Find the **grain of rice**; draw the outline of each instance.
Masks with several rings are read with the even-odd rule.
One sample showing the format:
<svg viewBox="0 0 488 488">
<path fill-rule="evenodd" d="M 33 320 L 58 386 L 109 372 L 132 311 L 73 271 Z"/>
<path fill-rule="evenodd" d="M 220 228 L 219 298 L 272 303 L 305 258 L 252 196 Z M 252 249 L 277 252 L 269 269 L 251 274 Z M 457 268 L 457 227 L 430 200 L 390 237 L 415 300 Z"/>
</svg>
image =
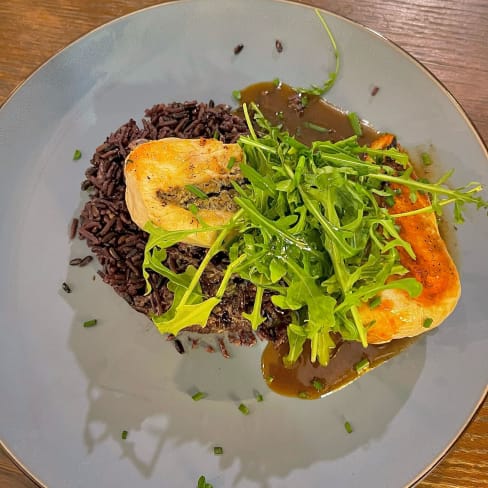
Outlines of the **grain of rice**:
<svg viewBox="0 0 488 488">
<path fill-rule="evenodd" d="M 93 256 L 89 255 L 80 260 L 79 267 L 83 267 L 87 265 L 93 260 Z"/>
<path fill-rule="evenodd" d="M 76 236 L 77 231 L 79 222 L 79 219 L 75 218 L 73 218 L 71 222 L 69 236 L 70 240 L 74 239 Z"/>
</svg>

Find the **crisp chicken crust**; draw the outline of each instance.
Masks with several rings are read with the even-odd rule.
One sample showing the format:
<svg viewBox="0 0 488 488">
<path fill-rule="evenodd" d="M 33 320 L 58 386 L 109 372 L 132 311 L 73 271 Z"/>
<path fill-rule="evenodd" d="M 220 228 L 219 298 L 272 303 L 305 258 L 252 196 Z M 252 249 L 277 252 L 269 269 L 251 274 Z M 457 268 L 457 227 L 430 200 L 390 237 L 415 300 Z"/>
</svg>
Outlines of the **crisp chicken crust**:
<svg viewBox="0 0 488 488">
<path fill-rule="evenodd" d="M 416 260 L 410 258 L 403 249 L 399 249 L 401 264 L 409 270 L 408 276 L 416 278 L 423 286 L 423 290 L 419 297 L 412 298 L 402 290 L 386 290 L 381 293 L 381 302 L 379 306 L 372 309 L 366 304 L 360 307 L 360 314 L 365 324 L 375 321 L 368 331 L 368 343 L 380 343 L 405 337 L 412 337 L 439 326 L 455 308 L 461 293 L 461 285 L 457 269 L 439 232 L 435 213 L 431 212 L 418 215 L 396 218 L 396 223 L 400 228 L 400 236 L 412 245 Z M 391 214 L 403 213 L 430 205 L 430 199 L 425 195 L 419 194 L 416 203 L 411 202 L 408 189 L 403 188 L 405 190 L 395 197 L 394 205 L 388 209 Z M 385 134 L 372 143 L 371 148 L 382 149 L 388 147 L 394 139 L 393 135 Z M 403 189 L 398 185 L 391 185 L 392 190 Z M 424 325 L 426 320 L 430 323 L 429 319 L 433 320 L 427 329 Z"/>
</svg>

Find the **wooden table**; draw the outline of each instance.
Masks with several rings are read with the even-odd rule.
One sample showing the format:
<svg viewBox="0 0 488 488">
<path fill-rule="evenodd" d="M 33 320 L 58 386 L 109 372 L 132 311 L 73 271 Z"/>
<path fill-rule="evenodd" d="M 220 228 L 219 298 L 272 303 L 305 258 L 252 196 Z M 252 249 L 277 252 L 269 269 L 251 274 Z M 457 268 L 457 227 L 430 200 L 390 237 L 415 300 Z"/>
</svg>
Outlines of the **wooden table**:
<svg viewBox="0 0 488 488">
<path fill-rule="evenodd" d="M 476 126 L 484 141 L 488 143 L 488 2 L 484 0 L 374 0 L 359 2 L 355 0 L 302 0 L 302 3 L 314 4 L 350 18 L 380 32 L 412 54 L 434 73 L 460 102 Z M 36 68 L 68 43 L 94 28 L 114 18 L 159 2 L 154 0 L 37 0 L 10 0 L 0 2 L 0 105 L 4 102 L 9 93 Z M 442 461 L 418 486 L 422 488 L 443 487 L 475 487 L 488 486 L 488 404 L 486 400 L 467 428 Z M 13 464 L 6 454 L 0 449 L 0 486 L 14 488 L 37 486 Z"/>
</svg>

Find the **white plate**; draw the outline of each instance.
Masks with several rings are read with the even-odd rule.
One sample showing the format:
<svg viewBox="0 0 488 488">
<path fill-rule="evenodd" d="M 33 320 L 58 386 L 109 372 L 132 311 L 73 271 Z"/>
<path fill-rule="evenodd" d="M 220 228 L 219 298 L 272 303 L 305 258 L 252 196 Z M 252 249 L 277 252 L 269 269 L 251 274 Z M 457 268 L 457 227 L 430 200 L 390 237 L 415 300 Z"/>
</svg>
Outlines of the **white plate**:
<svg viewBox="0 0 488 488">
<path fill-rule="evenodd" d="M 106 135 L 131 117 L 141 119 L 144 109 L 158 102 L 193 99 L 231 102 L 231 91 L 254 82 L 278 77 L 300 87 L 326 78 L 334 63 L 328 40 L 312 9 L 292 4 L 261 0 L 203 0 L 178 2 L 144 10 L 104 26 L 68 47 L 36 72 L 0 110 L 1 143 L 0 218 L 0 302 L 2 335 L 0 343 L 0 437 L 26 468 L 50 487 L 192 487 L 202 473 L 217 488 L 312 486 L 351 487 L 400 487 L 413 482 L 440 457 L 465 425 L 486 389 L 488 374 L 488 303 L 486 299 L 488 222 L 484 213 L 469 209 L 466 223 L 458 233 L 458 262 L 463 284 L 463 297 L 454 314 L 440 328 L 391 361 L 349 387 L 321 401 L 310 402 L 280 397 L 265 390 L 259 371 L 260 350 L 235 350 L 231 361 L 199 351 L 180 357 L 155 331 L 147 319 L 135 312 L 100 280 L 92 281 L 95 265 L 80 269 L 66 266 L 70 257 L 87 252 L 82 243 L 69 244 L 67 234 L 70 221 L 80 203 L 79 185 L 91 154 Z M 364 28 L 329 13 L 326 17 L 339 45 L 343 66 L 337 84 L 328 96 L 334 104 L 354 110 L 381 129 L 398 133 L 401 142 L 414 153 L 432 144 L 444 168 L 456 167 L 455 184 L 476 180 L 488 182 L 487 152 L 457 103 L 417 62 L 381 37 Z M 194 386 L 209 393 L 207 401 L 193 402 L 188 393 Z M 87 330 L 80 324 L 91 317 L 99 318 L 99 326 Z M 244 417 L 236 408 L 241 400 L 248 404 L 252 414 Z M 73 283 L 73 293 L 67 296 L 59 287 L 64 280 Z M 265 393 L 265 402 L 257 404 L 253 398 L 254 388 Z M 82 161 L 72 162 L 74 148 L 83 150 Z M 224 456 L 213 456 L 213 445 L 224 446 Z M 242 41 L 246 48 L 236 57 L 232 48 Z M 350 436 L 344 430 L 345 418 L 355 427 Z M 284 53 L 275 52 L 275 39 L 283 41 Z M 375 98 L 369 95 L 374 84 L 381 88 Z M 128 440 L 121 440 L 121 431 L 129 430 Z"/>
</svg>

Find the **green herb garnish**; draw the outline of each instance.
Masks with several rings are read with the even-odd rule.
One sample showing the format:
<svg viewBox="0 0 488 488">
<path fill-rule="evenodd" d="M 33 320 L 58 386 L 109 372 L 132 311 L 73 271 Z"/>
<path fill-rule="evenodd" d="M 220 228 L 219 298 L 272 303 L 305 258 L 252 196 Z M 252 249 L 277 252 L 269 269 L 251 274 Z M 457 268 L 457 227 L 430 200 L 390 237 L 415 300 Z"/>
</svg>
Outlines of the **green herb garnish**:
<svg viewBox="0 0 488 488">
<path fill-rule="evenodd" d="M 367 347 L 367 325 L 362 322 L 359 307 L 366 303 L 374 306 L 383 289 L 402 289 L 412 297 L 418 297 L 423 287 L 413 278 L 405 276 L 407 271 L 400 263 L 398 248 L 415 259 L 411 245 L 400 236 L 395 217 L 433 212 L 441 215 L 444 205 L 453 204 L 456 223 L 462 222 L 464 206 L 471 203 L 478 208 L 488 208 L 488 203 L 475 195 L 483 189 L 478 182 L 452 189 L 445 185 L 450 173 L 433 183 L 415 180 L 406 155 L 395 149 L 379 150 L 359 145 L 356 135 L 338 142 L 318 141 L 307 147 L 279 127 L 273 127 L 263 116 L 255 104 L 243 107 L 250 134 L 239 139 L 245 163 L 241 165 L 246 183 L 232 182 L 237 195 L 233 200 L 240 208 L 226 225 L 184 231 L 166 231 L 147 222 L 144 230 L 149 234 L 143 265 L 143 274 L 150 293 L 149 270 L 154 271 L 168 280 L 168 287 L 175 297 L 168 312 L 151 317 L 161 333 L 177 334 L 183 328 L 196 325 L 204 327 L 215 306 L 219 305 L 233 275 L 249 281 L 256 287 L 253 310 L 243 315 L 255 330 L 264 321 L 261 306 L 264 293 L 271 293 L 274 306 L 289 312 L 292 319 L 287 328 L 289 352 L 285 359 L 286 364 L 293 364 L 302 353 L 305 342 L 310 341 L 310 360 L 324 365 L 328 363 L 330 350 L 336 346 L 330 334 L 337 333 L 345 340 L 359 341 Z M 190 266 L 182 273 L 176 273 L 164 265 L 167 249 L 191 233 L 215 230 L 217 236 L 198 268 Z M 384 183 L 395 183 L 410 193 L 424 192 L 432 202 L 428 207 L 393 215 L 378 203 L 377 197 L 394 202 L 397 190 L 388 190 Z M 214 296 L 203 296 L 200 279 L 211 259 L 221 252 L 228 254 L 229 262 Z M 393 169 L 388 163 L 395 160 L 401 169 Z"/>
<path fill-rule="evenodd" d="M 309 88 L 296 88 L 296 91 L 301 94 L 308 94 L 312 95 L 321 96 L 330 90 L 334 84 L 337 78 L 339 72 L 340 66 L 340 58 L 338 49 L 336 43 L 335 39 L 328 25 L 317 8 L 315 12 L 323 26 L 328 36 L 333 49 L 335 60 L 335 68 L 333 72 L 329 73 L 329 78 L 321 85 L 313 85 Z"/>
<path fill-rule="evenodd" d="M 433 319 L 431 318 L 426 318 L 423 323 L 423 327 L 426 328 L 430 328 L 433 322 Z"/>
<path fill-rule="evenodd" d="M 348 434 L 350 434 L 354 431 L 353 430 L 351 425 L 347 420 L 344 425 L 345 429 L 346 430 Z"/>
<path fill-rule="evenodd" d="M 205 476 L 203 476 L 203 475 L 199 477 L 197 484 L 197 488 L 213 488 L 213 485 L 207 482 Z"/>
<path fill-rule="evenodd" d="M 274 80 L 273 78 L 273 85 L 277 88 L 279 88 L 281 84 L 281 80 L 279 78 L 275 78 Z"/>
<path fill-rule="evenodd" d="M 128 431 L 127 430 L 123 430 L 121 434 L 121 438 L 124 440 L 127 439 L 128 435 Z"/>
<path fill-rule="evenodd" d="M 428 166 L 432 165 L 432 161 L 431 157 L 427 152 L 423 152 L 421 155 L 421 157 L 422 161 L 425 166 Z"/>
<path fill-rule="evenodd" d="M 223 448 L 219 446 L 217 446 L 213 448 L 214 455 L 222 455 L 223 453 Z"/>
<path fill-rule="evenodd" d="M 358 115 L 354 112 L 349 112 L 348 114 L 348 118 L 352 128 L 355 135 L 359 137 L 362 136 L 362 129 L 360 121 Z"/>
<path fill-rule="evenodd" d="M 196 186 L 195 185 L 187 184 L 189 185 L 185 185 L 186 190 L 190 192 L 199 198 L 204 199 L 208 199 L 208 195 Z"/>
<path fill-rule="evenodd" d="M 83 323 L 83 327 L 87 327 L 86 328 L 95 326 L 96 324 L 97 326 L 97 319 L 93 319 L 86 321 Z"/>
<path fill-rule="evenodd" d="M 302 392 L 299 392 L 297 396 L 299 397 L 297 398 L 305 399 L 309 399 L 309 395 L 308 392 L 304 391 L 300 391 Z"/>
<path fill-rule="evenodd" d="M 233 92 L 232 90 L 232 95 L 235 100 L 240 101 L 241 99 L 241 92 L 238 90 L 234 90 Z"/>
<path fill-rule="evenodd" d="M 249 408 L 245 405 L 241 403 L 238 407 L 238 410 L 244 415 L 248 415 L 250 413 Z"/>
<path fill-rule="evenodd" d="M 368 368 L 369 368 L 370 364 L 369 360 L 366 358 L 363 359 L 354 365 L 354 368 L 357 373 L 359 373 L 364 370 Z"/>
<path fill-rule="evenodd" d="M 227 169 L 230 170 L 232 169 L 236 161 L 235 157 L 233 155 L 232 158 L 231 156 L 227 165 Z"/>
<path fill-rule="evenodd" d="M 381 303 L 381 297 L 379 296 L 377 296 L 375 297 L 369 301 L 369 307 L 372 309 L 378 307 Z"/>
<path fill-rule="evenodd" d="M 319 125 L 309 122 L 304 122 L 304 127 L 315 130 L 315 131 L 324 133 L 325 132 L 329 132 L 329 129 Z"/>
<path fill-rule="evenodd" d="M 81 159 L 82 155 L 81 151 L 78 149 L 77 148 L 74 152 L 73 156 L 73 160 L 76 160 L 74 161 Z"/>
<path fill-rule="evenodd" d="M 192 399 L 195 401 L 199 401 L 205 398 L 207 395 L 206 393 L 199 391 L 192 395 Z"/>
<path fill-rule="evenodd" d="M 264 398 L 262 394 L 258 393 L 256 393 L 256 398 L 257 402 L 263 402 L 264 400 Z"/>
<path fill-rule="evenodd" d="M 313 387 L 318 391 L 320 391 L 324 389 L 324 384 L 320 381 L 316 379 L 315 378 L 312 382 Z"/>
</svg>

